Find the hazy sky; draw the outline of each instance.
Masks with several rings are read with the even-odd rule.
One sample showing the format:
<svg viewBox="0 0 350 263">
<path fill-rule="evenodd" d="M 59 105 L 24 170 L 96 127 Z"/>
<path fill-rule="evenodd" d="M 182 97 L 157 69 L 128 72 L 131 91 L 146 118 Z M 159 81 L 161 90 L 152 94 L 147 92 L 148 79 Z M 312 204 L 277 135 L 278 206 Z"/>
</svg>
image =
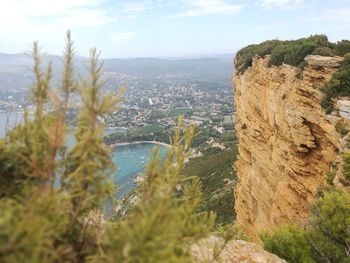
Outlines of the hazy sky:
<svg viewBox="0 0 350 263">
<path fill-rule="evenodd" d="M 213 54 L 222 53 L 231 53 L 248 44 L 255 43 L 274 38 L 285 39 L 297 38 L 317 33 L 326 33 L 332 41 L 350 38 L 350 0 L 0 0 L 0 52 L 9 53 L 22 52 L 29 49 L 32 41 L 38 40 L 45 51 L 56 54 L 60 54 L 64 43 L 64 37 L 66 29 L 71 29 L 76 46 L 79 55 L 88 55 L 89 48 L 95 46 L 102 50 L 102 57 L 149 57 L 153 56 L 166 57 Z"/>
</svg>

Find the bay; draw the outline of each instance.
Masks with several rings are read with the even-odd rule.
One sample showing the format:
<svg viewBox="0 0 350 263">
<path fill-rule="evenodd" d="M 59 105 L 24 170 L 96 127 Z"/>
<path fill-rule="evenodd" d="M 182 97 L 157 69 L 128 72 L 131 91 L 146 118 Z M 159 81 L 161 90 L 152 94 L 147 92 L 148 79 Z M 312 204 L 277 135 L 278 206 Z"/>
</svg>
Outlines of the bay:
<svg viewBox="0 0 350 263">
<path fill-rule="evenodd" d="M 116 170 L 115 183 L 117 187 L 117 198 L 121 198 L 131 191 L 135 186 L 134 180 L 136 179 L 137 175 L 143 172 L 146 166 L 148 161 L 153 158 L 153 152 L 154 148 L 158 146 L 159 150 L 158 152 L 160 159 L 164 159 L 167 151 L 167 147 L 163 145 L 159 145 L 152 143 L 140 143 L 136 144 L 132 144 L 122 145 L 117 146 L 116 151 L 113 152 L 112 159 L 116 166 Z"/>
<path fill-rule="evenodd" d="M 135 186 L 134 180 L 137 176 L 139 174 L 143 172 L 149 160 L 153 158 L 153 149 L 158 146 L 159 148 L 159 157 L 164 160 L 167 150 L 167 146 L 143 142 L 142 143 L 132 144 L 118 145 L 112 153 L 112 159 L 116 166 L 116 174 L 114 178 L 114 181 L 117 187 L 117 198 L 121 198 L 131 191 Z M 7 130 L 12 128 L 23 120 L 23 112 L 10 111 L 8 112 L 0 112 L 0 138 L 4 138 Z M 72 138 L 68 138 L 68 144 L 72 143 L 74 140 L 73 136 Z M 109 129 L 107 133 L 108 135 L 111 131 Z"/>
</svg>

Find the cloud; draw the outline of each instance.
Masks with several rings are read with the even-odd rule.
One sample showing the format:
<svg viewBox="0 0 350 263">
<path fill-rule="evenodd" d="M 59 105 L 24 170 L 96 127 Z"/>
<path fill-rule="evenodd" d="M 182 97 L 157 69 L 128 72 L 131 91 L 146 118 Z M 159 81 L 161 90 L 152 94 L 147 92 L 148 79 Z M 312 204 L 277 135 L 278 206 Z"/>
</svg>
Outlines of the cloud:
<svg viewBox="0 0 350 263">
<path fill-rule="evenodd" d="M 303 0 L 258 0 L 259 3 L 264 7 L 273 7 L 290 6 L 295 6 L 303 3 L 305 1 Z"/>
<path fill-rule="evenodd" d="M 228 1 L 222 0 L 184 0 L 185 6 L 183 7 L 187 10 L 179 15 L 178 16 L 192 17 L 196 16 L 209 15 L 228 15 L 236 13 L 241 10 L 244 6 L 245 5 L 229 3 Z"/>
<path fill-rule="evenodd" d="M 38 0 L 6 0 L 2 2 L 0 12 L 0 22 L 5 23 L 11 27 L 20 27 L 25 26 L 26 29 L 30 25 L 36 25 L 40 26 L 43 22 L 52 24 L 53 26 L 61 24 L 74 28 L 75 27 L 99 25 L 112 21 L 114 16 L 109 12 L 107 8 L 103 7 L 104 0 L 60 0 L 56 1 Z"/>
</svg>

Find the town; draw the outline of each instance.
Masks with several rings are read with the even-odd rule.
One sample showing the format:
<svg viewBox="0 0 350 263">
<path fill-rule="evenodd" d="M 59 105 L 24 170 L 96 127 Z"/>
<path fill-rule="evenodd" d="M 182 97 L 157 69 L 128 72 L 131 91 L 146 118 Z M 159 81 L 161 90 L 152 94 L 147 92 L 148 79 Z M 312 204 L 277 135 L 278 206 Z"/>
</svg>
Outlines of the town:
<svg viewBox="0 0 350 263">
<path fill-rule="evenodd" d="M 126 140 L 154 140 L 167 141 L 169 133 L 176 125 L 178 115 L 183 114 L 185 124 L 195 124 L 207 132 L 212 131 L 222 135 L 227 130 L 232 130 L 235 122 L 233 102 L 233 90 L 232 85 L 229 81 L 225 82 L 210 78 L 205 79 L 190 78 L 186 79 L 169 76 L 160 77 L 156 79 L 132 79 L 130 80 L 123 78 L 122 82 L 116 75 L 108 74 L 109 79 L 106 83 L 106 92 L 115 92 L 118 86 L 125 86 L 126 92 L 120 110 L 106 120 L 108 124 L 110 137 L 111 141 L 123 139 Z"/>
<path fill-rule="evenodd" d="M 106 124 L 106 143 L 123 142 L 142 140 L 153 140 L 165 142 L 169 142 L 169 137 L 173 128 L 177 126 L 177 119 L 180 114 L 184 116 L 185 125 L 196 124 L 202 132 L 199 141 L 203 141 L 212 139 L 228 132 L 232 132 L 235 121 L 233 101 L 233 91 L 230 76 L 204 75 L 167 73 L 149 76 L 123 73 L 112 71 L 104 71 L 101 79 L 104 83 L 103 92 L 112 95 L 117 93 L 120 86 L 126 90 L 118 111 L 103 120 Z M 22 111 L 26 108 L 30 113 L 34 107 L 28 97 L 28 92 L 7 90 L 3 89 L 0 94 L 0 111 L 5 112 Z M 73 120 L 72 124 L 74 125 L 80 102 L 78 94 L 72 94 L 70 101 L 70 110 L 67 117 Z M 53 88 L 57 86 L 53 80 Z"/>
</svg>

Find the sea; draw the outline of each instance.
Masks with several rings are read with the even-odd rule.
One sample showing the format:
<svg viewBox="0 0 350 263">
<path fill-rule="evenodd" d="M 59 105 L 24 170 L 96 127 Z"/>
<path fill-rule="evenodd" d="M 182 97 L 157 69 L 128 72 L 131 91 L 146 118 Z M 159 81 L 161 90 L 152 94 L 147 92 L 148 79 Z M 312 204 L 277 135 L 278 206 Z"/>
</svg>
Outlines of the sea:
<svg viewBox="0 0 350 263">
<path fill-rule="evenodd" d="M 139 143 L 137 144 L 117 145 L 112 152 L 112 159 L 116 166 L 116 173 L 114 179 L 114 181 L 117 187 L 117 199 L 121 198 L 134 189 L 136 177 L 144 172 L 146 166 L 149 160 L 153 159 L 153 151 L 155 147 L 160 148 L 158 152 L 160 159 L 166 158 L 167 146 L 150 143 Z M 8 111 L 10 112 L 0 112 L 0 138 L 3 138 L 8 130 L 12 128 L 23 120 L 23 112 Z M 108 129 L 107 133 L 111 133 L 112 131 Z"/>
<path fill-rule="evenodd" d="M 166 157 L 167 147 L 162 145 L 157 145 L 153 143 L 141 143 L 139 144 L 132 144 L 117 146 L 115 151 L 113 152 L 112 159 L 116 166 L 116 170 L 115 183 L 117 187 L 117 197 L 118 199 L 124 196 L 131 191 L 135 187 L 135 183 L 136 177 L 144 171 L 147 164 L 153 157 L 153 151 L 155 147 L 158 147 L 158 154 L 161 160 Z"/>
</svg>

